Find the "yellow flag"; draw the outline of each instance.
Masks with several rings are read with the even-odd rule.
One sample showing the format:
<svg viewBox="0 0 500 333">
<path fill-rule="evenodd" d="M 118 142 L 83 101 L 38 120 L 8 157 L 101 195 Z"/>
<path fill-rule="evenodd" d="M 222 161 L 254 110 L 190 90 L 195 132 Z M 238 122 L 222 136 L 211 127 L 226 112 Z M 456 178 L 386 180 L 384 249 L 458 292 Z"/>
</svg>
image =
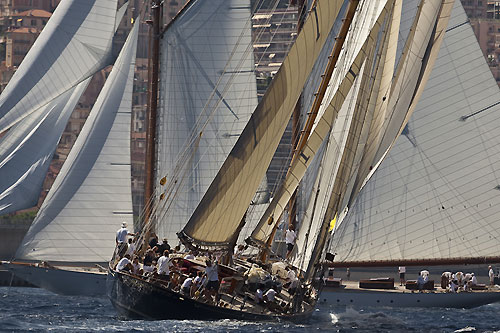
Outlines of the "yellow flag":
<svg viewBox="0 0 500 333">
<path fill-rule="evenodd" d="M 336 216 L 337 218 L 336 214 L 334 218 L 330 223 L 329 232 L 330 232 L 334 229 L 336 222 Z"/>
</svg>

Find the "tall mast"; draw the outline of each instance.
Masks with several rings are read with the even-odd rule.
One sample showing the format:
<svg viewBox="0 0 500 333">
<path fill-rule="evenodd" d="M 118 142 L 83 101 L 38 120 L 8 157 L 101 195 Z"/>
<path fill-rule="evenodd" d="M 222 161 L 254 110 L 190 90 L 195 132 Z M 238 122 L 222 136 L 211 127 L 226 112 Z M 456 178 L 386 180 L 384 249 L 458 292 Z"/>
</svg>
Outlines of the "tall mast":
<svg viewBox="0 0 500 333">
<path fill-rule="evenodd" d="M 360 0 L 350 0 L 348 9 L 338 37 L 337 36 L 335 47 L 332 53 L 326 72 L 327 77 L 330 78 L 334 69 L 336 61 L 332 61 L 332 58 L 337 59 L 339 55 L 357 8 Z M 300 138 L 298 149 L 298 153 L 304 148 L 313 125 L 323 97 L 326 91 L 328 80 L 323 80 L 320 86 L 317 97 L 321 95 L 320 99 L 316 98 L 313 104 L 310 116 L 308 118 L 303 132 Z M 319 235 L 315 242 L 313 251 L 305 275 L 306 279 L 311 279 L 314 272 L 321 253 L 323 251 L 327 236 L 328 235 L 329 223 L 323 222 Z M 294 158 L 299 157 L 295 153 Z"/>
<path fill-rule="evenodd" d="M 148 112 L 147 123 L 146 148 L 146 156 L 145 167 L 146 173 L 145 182 L 144 205 L 144 221 L 145 225 L 150 225 L 149 221 L 151 217 L 152 209 L 152 203 L 154 192 L 155 173 L 154 171 L 156 155 L 156 126 L 157 112 L 158 90 L 159 56 L 160 15 L 160 0 L 151 0 L 151 16 L 152 20 L 146 22 L 150 25 L 150 49 L 151 53 L 149 59 L 149 71 L 148 75 L 150 80 L 149 85 Z M 147 233 L 151 229 L 148 226 Z"/>
</svg>

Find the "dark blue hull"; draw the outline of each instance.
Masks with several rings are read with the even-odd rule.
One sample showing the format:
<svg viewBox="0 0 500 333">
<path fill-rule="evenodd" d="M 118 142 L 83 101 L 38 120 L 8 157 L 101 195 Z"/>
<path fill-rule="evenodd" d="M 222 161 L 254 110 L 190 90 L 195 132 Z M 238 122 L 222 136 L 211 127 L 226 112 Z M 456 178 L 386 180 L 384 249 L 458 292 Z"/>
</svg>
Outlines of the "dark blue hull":
<svg viewBox="0 0 500 333">
<path fill-rule="evenodd" d="M 290 321 L 305 321 L 311 314 L 313 310 L 296 314 L 270 315 L 253 313 L 246 311 L 238 311 L 209 304 L 185 297 L 179 293 L 175 292 L 156 284 L 151 283 L 141 278 L 110 270 L 108 274 L 107 285 L 107 293 L 113 305 L 120 315 L 132 319 L 165 320 L 169 319 L 182 320 L 208 320 L 231 319 L 259 321 L 280 319 Z"/>
</svg>

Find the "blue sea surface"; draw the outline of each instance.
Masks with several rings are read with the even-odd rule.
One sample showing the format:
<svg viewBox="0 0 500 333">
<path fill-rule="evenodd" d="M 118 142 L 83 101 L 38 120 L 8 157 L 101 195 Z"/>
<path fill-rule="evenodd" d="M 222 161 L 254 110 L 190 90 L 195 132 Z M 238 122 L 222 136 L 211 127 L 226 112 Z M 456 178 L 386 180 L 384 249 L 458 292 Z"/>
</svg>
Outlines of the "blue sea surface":
<svg viewBox="0 0 500 333">
<path fill-rule="evenodd" d="M 253 322 L 229 320 L 213 321 L 182 321 L 170 320 L 160 321 L 126 320 L 119 318 L 108 299 L 57 295 L 42 289 L 9 287 L 0 287 L 0 332 L 92 332 L 96 331 L 109 332 L 280 332 L 319 332 L 323 331 L 334 332 L 500 332 L 500 304 L 494 304 L 473 309 L 375 308 L 357 310 L 320 305 L 308 322 L 299 325 L 286 322 Z"/>
</svg>

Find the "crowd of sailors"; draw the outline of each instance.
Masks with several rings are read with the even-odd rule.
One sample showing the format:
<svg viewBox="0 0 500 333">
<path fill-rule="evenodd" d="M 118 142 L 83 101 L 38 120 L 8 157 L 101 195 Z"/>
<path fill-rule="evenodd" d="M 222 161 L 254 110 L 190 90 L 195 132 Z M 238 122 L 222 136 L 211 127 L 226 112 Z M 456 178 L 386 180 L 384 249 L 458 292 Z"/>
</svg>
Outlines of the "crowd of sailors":
<svg viewBox="0 0 500 333">
<path fill-rule="evenodd" d="M 180 245 L 172 249 L 166 238 L 160 244 L 157 237 L 154 233 L 150 238 L 146 249 L 140 256 L 141 250 L 137 247 L 138 235 L 129 233 L 127 229 L 127 225 L 124 221 L 116 236 L 115 269 L 120 272 L 125 272 L 143 277 L 147 279 L 155 279 L 168 288 L 181 293 L 185 296 L 212 304 L 228 307 L 230 305 L 220 300 L 221 293 L 232 295 L 242 288 L 252 296 L 255 303 L 272 312 L 287 313 L 293 306 L 291 300 L 299 287 L 299 281 L 296 270 L 282 262 L 278 262 L 274 264 L 260 265 L 256 263 L 244 271 L 239 270 L 237 275 L 225 272 L 226 277 L 222 278 L 218 275 L 222 272 L 219 266 L 221 259 L 221 254 L 209 252 L 202 253 L 195 251 L 180 251 Z M 284 287 L 291 296 L 289 302 L 284 302 L 282 296 L 280 301 L 277 297 Z M 246 247 L 240 245 L 232 258 L 236 259 L 241 256 Z"/>
<path fill-rule="evenodd" d="M 477 278 L 474 272 L 466 273 L 459 271 L 454 273 L 447 271 L 441 274 L 441 278 L 440 285 L 441 289 L 451 293 L 464 292 L 469 292 L 475 289 L 484 289 L 487 287 L 483 284 L 478 284 Z M 434 289 L 434 281 L 430 280 L 429 279 L 430 274 L 428 270 L 421 270 L 416 281 L 418 290 Z M 398 269 L 401 281 L 400 285 L 404 285 L 406 281 L 405 280 L 406 268 L 400 266 Z M 494 273 L 492 268 L 490 265 L 488 274 L 489 276 L 490 286 L 494 286 Z"/>
</svg>

